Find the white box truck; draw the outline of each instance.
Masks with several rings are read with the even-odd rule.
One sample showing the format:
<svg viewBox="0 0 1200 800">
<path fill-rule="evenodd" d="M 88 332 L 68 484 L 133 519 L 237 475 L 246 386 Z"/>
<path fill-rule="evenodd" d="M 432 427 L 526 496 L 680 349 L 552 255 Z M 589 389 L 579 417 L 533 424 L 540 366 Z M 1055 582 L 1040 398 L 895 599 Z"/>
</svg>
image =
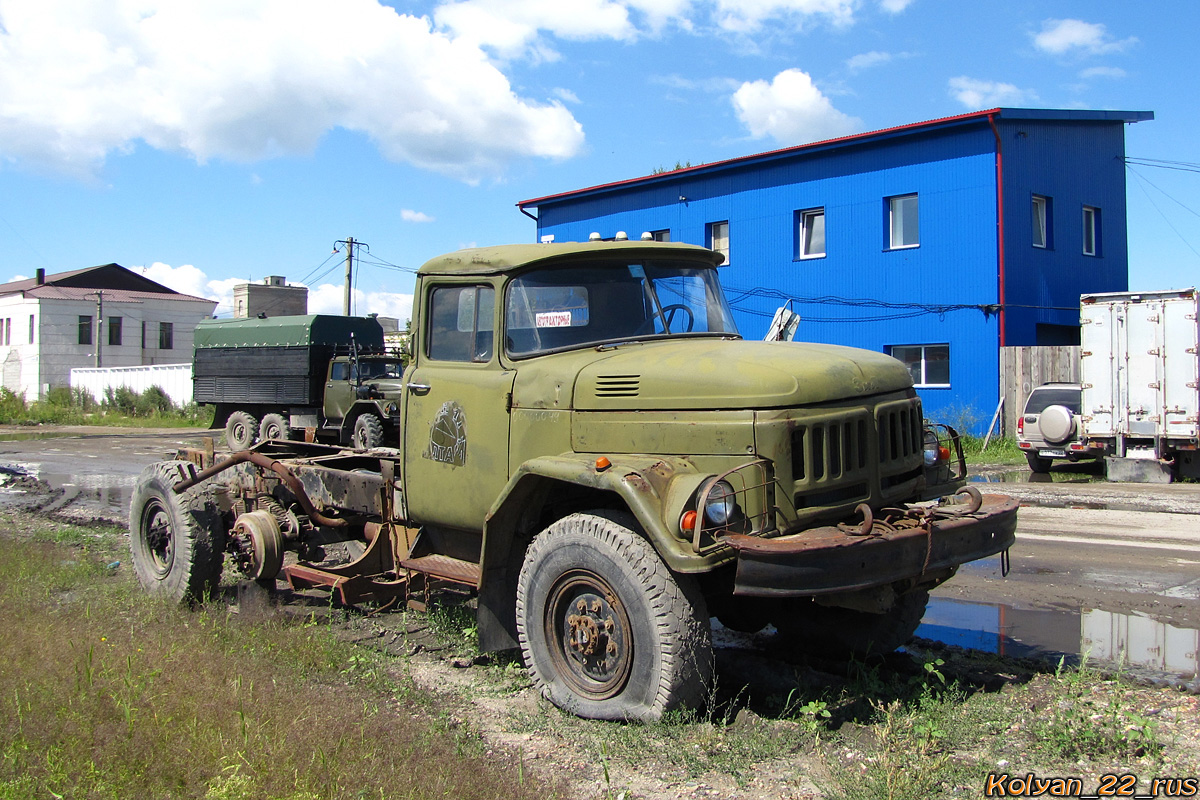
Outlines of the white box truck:
<svg viewBox="0 0 1200 800">
<path fill-rule="evenodd" d="M 1197 450 L 1200 433 L 1200 364 L 1197 346 L 1200 339 L 1197 291 L 1192 287 L 1184 290 L 1090 294 L 1081 295 L 1081 431 L 1087 444 L 1104 448 L 1107 475 L 1111 481 L 1168 482 L 1177 477 L 1200 477 L 1200 455 Z"/>
</svg>

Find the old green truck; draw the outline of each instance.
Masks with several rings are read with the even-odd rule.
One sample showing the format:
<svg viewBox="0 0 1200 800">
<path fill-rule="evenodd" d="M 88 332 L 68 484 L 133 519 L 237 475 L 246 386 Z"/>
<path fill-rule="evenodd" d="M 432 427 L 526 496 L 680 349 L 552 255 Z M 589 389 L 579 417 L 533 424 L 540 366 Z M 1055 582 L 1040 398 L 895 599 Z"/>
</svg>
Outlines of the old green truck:
<svg viewBox="0 0 1200 800">
<path fill-rule="evenodd" d="M 885 355 L 846 347 L 742 340 L 717 278 L 721 255 L 696 246 L 650 242 L 591 242 L 501 246 L 461 251 L 430 260 L 417 273 L 411 362 L 405 371 L 399 448 L 364 452 L 301 442 L 268 441 L 216 463 L 195 457 L 156 464 L 141 475 L 130 513 L 132 561 L 145 588 L 181 601 L 198 601 L 216 590 L 226 559 L 246 579 L 328 589 L 343 603 L 421 599 L 440 586 L 475 592 L 481 650 L 519 648 L 534 683 L 548 700 L 582 717 L 651 720 L 676 707 L 699 705 L 712 687 L 711 617 L 731 628 L 753 631 L 774 623 L 783 646 L 823 655 L 890 651 L 908 639 L 921 617 L 931 588 L 950 578 L 963 562 L 1005 552 L 1014 541 L 1016 502 L 968 488 L 939 501 L 919 502 L 942 482 L 952 491 L 962 484 L 961 449 L 927 425 L 905 365 Z M 338 567 L 322 560 L 324 546 L 351 541 L 357 558 Z"/>
<path fill-rule="evenodd" d="M 303 315 L 241 319 L 203 320 L 196 329 L 193 368 L 193 387 L 196 403 L 215 405 L 214 426 L 225 426 L 227 444 L 234 451 L 246 449 L 258 441 L 295 438 L 349 444 L 365 449 L 397 442 L 403 358 L 385 351 L 383 329 L 376 318 L 326 315 Z"/>
</svg>

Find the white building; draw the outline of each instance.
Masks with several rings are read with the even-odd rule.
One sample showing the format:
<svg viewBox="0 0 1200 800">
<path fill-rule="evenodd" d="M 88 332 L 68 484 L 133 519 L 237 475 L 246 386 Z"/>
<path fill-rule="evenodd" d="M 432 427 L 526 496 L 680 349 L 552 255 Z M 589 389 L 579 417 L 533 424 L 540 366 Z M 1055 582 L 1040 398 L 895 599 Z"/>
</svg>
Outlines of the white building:
<svg viewBox="0 0 1200 800">
<path fill-rule="evenodd" d="M 39 268 L 35 278 L 0 284 L 0 365 L 3 387 L 32 400 L 45 396 L 51 387 L 68 386 L 71 367 L 109 367 L 192 362 L 194 329 L 199 320 L 213 315 L 216 302 L 179 293 L 116 264 L 105 265 L 49 275 Z"/>
</svg>

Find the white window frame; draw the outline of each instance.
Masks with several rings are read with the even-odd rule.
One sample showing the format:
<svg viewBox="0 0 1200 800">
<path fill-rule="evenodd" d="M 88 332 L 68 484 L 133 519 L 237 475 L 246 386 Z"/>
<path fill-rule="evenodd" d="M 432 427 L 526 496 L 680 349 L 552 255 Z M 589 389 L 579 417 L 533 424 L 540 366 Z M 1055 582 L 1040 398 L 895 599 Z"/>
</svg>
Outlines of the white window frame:
<svg viewBox="0 0 1200 800">
<path fill-rule="evenodd" d="M 888 237 L 889 249 L 894 250 L 920 247 L 919 211 L 919 196 L 917 192 L 908 194 L 891 196 L 887 198 L 888 220 Z M 910 199 L 914 203 L 913 212 L 916 217 L 915 225 L 916 235 L 915 241 L 904 241 L 905 218 L 904 207 Z"/>
<path fill-rule="evenodd" d="M 1099 256 L 1099 230 L 1100 208 L 1084 205 L 1082 212 L 1082 254 L 1089 256 Z"/>
<path fill-rule="evenodd" d="M 920 380 L 914 375 L 914 387 L 919 388 L 951 388 L 949 371 L 950 363 L 950 343 L 936 343 L 934 344 L 916 344 L 890 345 L 887 349 L 888 354 L 894 356 L 895 351 L 903 349 L 919 349 L 921 357 L 920 362 Z M 928 381 L 928 365 L 930 361 L 928 351 L 934 348 L 944 348 L 947 371 L 947 381 L 943 383 L 933 383 Z M 909 363 L 900 359 L 907 367 Z"/>
<path fill-rule="evenodd" d="M 1032 246 L 1041 249 L 1049 249 L 1049 197 L 1034 194 L 1032 198 L 1031 212 L 1032 216 Z"/>
<path fill-rule="evenodd" d="M 823 258 L 827 256 L 827 246 L 825 218 L 825 210 L 823 206 L 799 211 L 797 258 L 801 260 Z M 809 251 L 811 234 L 819 224 L 821 239 L 821 249 Z"/>
<path fill-rule="evenodd" d="M 721 253 L 725 256 L 725 264 L 730 263 L 729 220 L 711 222 L 707 226 L 707 236 L 709 249 Z M 719 232 L 723 232 L 723 236 L 718 235 Z M 723 246 L 720 245 L 723 239 Z"/>
</svg>

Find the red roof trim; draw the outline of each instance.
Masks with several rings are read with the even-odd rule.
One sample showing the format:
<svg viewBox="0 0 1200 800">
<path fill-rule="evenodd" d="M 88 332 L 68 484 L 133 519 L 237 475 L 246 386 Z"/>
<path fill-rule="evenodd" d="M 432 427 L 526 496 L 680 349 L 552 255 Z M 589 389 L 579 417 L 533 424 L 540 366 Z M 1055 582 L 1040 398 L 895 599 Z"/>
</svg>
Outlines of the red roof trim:
<svg viewBox="0 0 1200 800">
<path fill-rule="evenodd" d="M 831 139 L 808 143 L 740 157 L 574 190 L 521 201 L 515 205 L 523 211 L 528 206 L 537 206 L 542 203 L 665 178 L 671 178 L 690 173 L 787 155 L 808 150 L 864 141 L 873 137 L 881 137 L 923 128 L 931 128 L 997 117 L 1017 119 L 1112 122 L 1135 122 L 1153 119 L 1153 112 L 1093 111 L 1082 110 L 1007 108 L 998 107 L 990 109 L 908 124 Z"/>
<path fill-rule="evenodd" d="M 542 202 L 628 185 L 669 176 L 674 176 L 761 159 L 765 159 L 815 148 L 854 142 L 877 136 L 882 136 L 919 128 L 932 127 L 978 119 L 983 119 L 1000 112 L 1000 107 L 987 110 L 973 112 L 903 125 L 787 147 L 695 166 L 593 186 L 521 201 L 516 204 L 520 208 L 537 205 Z"/>
</svg>

